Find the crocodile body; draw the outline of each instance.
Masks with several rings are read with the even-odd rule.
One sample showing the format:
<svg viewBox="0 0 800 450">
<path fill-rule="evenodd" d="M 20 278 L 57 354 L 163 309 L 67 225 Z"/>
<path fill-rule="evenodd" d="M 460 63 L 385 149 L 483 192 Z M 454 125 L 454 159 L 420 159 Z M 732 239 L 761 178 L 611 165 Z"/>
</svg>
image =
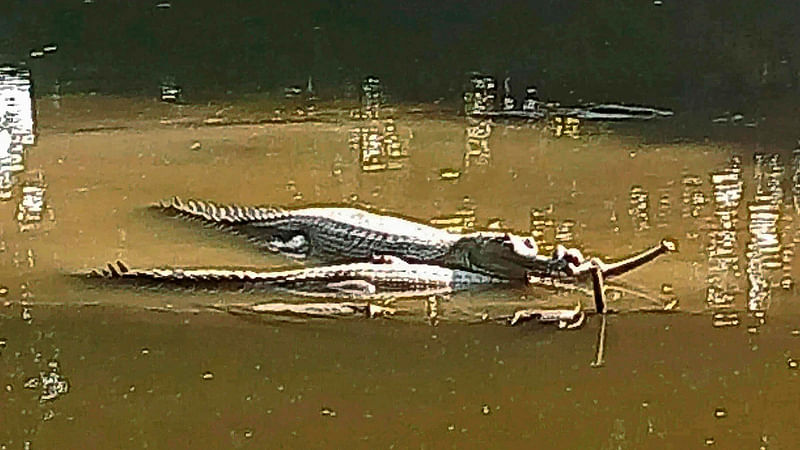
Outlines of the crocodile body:
<svg viewBox="0 0 800 450">
<path fill-rule="evenodd" d="M 375 214 L 361 209 L 341 207 L 307 208 L 293 210 L 258 206 L 221 205 L 206 201 L 174 198 L 155 206 L 168 213 L 196 220 L 245 237 L 260 247 L 269 251 L 299 258 L 310 258 L 327 263 L 343 263 L 369 261 L 376 255 L 394 256 L 412 264 L 434 265 L 512 280 L 524 280 L 532 273 L 544 276 L 565 270 L 567 262 L 564 258 L 548 258 L 537 254 L 537 248 L 533 240 L 507 233 L 479 232 L 467 234 L 456 234 L 405 218 Z"/>
<path fill-rule="evenodd" d="M 423 264 L 410 264 L 393 257 L 382 257 L 373 262 L 364 262 L 289 270 L 275 271 L 212 269 L 179 269 L 167 268 L 145 269 L 130 269 L 122 263 L 110 264 L 105 269 L 89 271 L 86 275 L 90 278 L 115 279 L 141 285 L 170 286 L 198 289 L 262 291 L 274 290 L 312 297 L 390 298 L 443 294 L 466 289 L 478 285 L 496 285 L 509 284 L 508 280 L 470 272 Z"/>
</svg>

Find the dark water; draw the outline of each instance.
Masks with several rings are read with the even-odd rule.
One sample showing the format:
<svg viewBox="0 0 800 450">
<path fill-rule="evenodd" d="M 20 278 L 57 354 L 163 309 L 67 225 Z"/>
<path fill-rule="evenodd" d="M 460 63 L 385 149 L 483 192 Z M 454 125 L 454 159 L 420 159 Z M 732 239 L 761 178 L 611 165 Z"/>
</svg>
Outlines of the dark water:
<svg viewBox="0 0 800 450">
<path fill-rule="evenodd" d="M 145 93 L 156 96 L 158 84 L 167 77 L 185 87 L 188 98 L 222 97 L 229 93 L 277 92 L 291 84 L 304 85 L 311 75 L 322 93 L 341 96 L 369 73 L 383 78 L 396 101 L 443 99 L 456 102 L 470 71 L 491 72 L 502 79 L 510 75 L 518 96 L 526 84 L 537 84 L 546 98 L 567 102 L 612 100 L 675 106 L 744 108 L 757 98 L 797 96 L 800 49 L 800 11 L 796 2 L 785 0 L 766 4 L 744 0 L 692 2 L 660 1 L 578 1 L 567 5 L 553 0 L 519 3 L 500 1 L 439 2 L 341 1 L 250 2 L 176 1 L 66 0 L 37 1 L 9 0 L 0 5 L 0 60 L 11 62 L 26 61 L 34 71 L 40 94 L 52 92 L 57 81 L 62 92 Z M 29 54 L 56 43 L 58 50 L 35 59 Z"/>
</svg>

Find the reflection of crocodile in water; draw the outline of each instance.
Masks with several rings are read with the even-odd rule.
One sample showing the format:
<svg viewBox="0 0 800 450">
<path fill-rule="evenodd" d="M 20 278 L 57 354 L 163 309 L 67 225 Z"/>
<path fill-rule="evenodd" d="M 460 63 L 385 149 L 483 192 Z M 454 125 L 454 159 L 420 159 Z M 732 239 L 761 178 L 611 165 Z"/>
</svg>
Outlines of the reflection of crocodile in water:
<svg viewBox="0 0 800 450">
<path fill-rule="evenodd" d="M 246 237 L 257 245 L 270 251 L 300 258 L 310 258 L 326 263 L 370 262 L 375 255 L 394 256 L 412 264 L 425 264 L 478 273 L 509 280 L 524 280 L 530 275 L 549 276 L 568 273 L 570 263 L 580 264 L 583 258 L 577 250 L 560 247 L 552 257 L 539 256 L 534 240 L 508 233 L 484 232 L 456 234 L 405 218 L 375 214 L 361 209 L 340 207 L 303 208 L 294 210 L 255 206 L 219 205 L 211 202 L 173 198 L 156 206 L 165 212 L 200 221 Z"/>
</svg>

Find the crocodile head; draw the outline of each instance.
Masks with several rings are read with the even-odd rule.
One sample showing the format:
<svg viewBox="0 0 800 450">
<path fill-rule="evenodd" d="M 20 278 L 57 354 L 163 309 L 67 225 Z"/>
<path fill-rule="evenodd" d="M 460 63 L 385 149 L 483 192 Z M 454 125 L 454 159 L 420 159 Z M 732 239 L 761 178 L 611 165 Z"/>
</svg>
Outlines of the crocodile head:
<svg viewBox="0 0 800 450">
<path fill-rule="evenodd" d="M 453 257 L 452 263 L 465 269 L 512 280 L 526 280 L 528 275 L 532 272 L 549 272 L 553 263 L 552 259 L 538 255 L 538 247 L 532 238 L 519 236 L 508 233 L 479 232 L 463 236 L 455 245 L 451 256 Z"/>
</svg>

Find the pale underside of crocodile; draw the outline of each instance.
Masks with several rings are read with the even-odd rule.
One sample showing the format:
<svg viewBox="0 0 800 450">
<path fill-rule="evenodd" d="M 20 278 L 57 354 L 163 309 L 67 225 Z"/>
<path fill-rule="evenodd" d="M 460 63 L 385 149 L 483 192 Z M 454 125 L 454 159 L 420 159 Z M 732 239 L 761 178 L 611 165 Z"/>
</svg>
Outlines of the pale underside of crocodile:
<svg viewBox="0 0 800 450">
<path fill-rule="evenodd" d="M 513 280 L 525 280 L 531 273 L 546 276 L 566 269 L 566 259 L 540 256 L 533 240 L 507 233 L 483 232 L 456 234 L 405 218 L 374 213 L 357 208 L 337 207 L 306 208 L 291 210 L 260 206 L 223 205 L 201 200 L 182 200 L 177 197 L 154 205 L 160 210 L 185 218 L 196 220 L 232 233 L 242 235 L 263 249 L 297 258 L 309 258 L 325 263 L 368 262 L 377 255 L 390 255 L 413 264 L 428 264 L 473 272 Z"/>
</svg>

